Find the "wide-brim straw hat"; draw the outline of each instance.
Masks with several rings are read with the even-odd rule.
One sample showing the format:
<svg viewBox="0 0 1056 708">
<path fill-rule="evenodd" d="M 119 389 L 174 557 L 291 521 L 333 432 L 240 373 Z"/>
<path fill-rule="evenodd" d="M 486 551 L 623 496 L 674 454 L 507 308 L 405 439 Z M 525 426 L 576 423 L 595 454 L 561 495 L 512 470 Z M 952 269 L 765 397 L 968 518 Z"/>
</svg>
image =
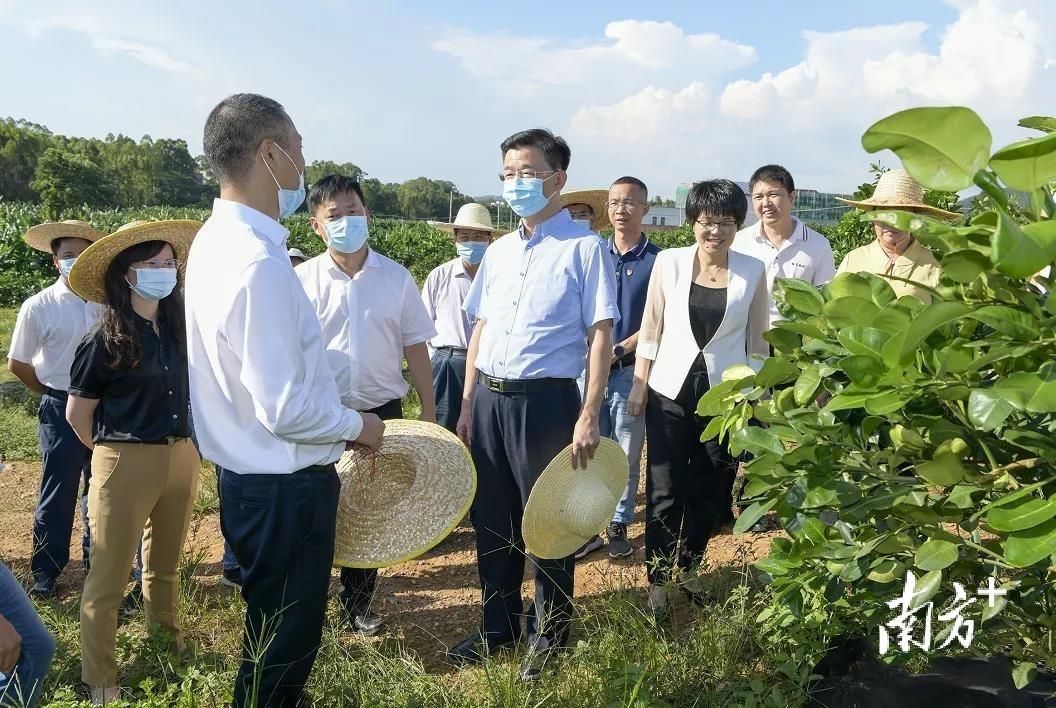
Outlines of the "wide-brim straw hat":
<svg viewBox="0 0 1056 708">
<path fill-rule="evenodd" d="M 48 222 L 32 227 L 24 234 L 23 239 L 30 247 L 43 252 L 51 253 L 51 245 L 54 240 L 65 238 L 79 238 L 94 242 L 106 236 L 103 232 L 93 227 L 87 222 L 79 220 L 68 220 L 60 222 Z"/>
<path fill-rule="evenodd" d="M 627 484 L 628 470 L 628 458 L 618 443 L 608 438 L 602 438 L 593 456 L 584 469 L 573 469 L 571 461 L 572 445 L 566 447 L 549 463 L 537 480 L 530 493 L 522 518 L 522 534 L 527 552 L 543 559 L 557 559 L 569 556 L 610 523 Z"/>
<path fill-rule="evenodd" d="M 151 241 L 164 241 L 172 247 L 178 264 L 178 287 L 182 289 L 188 253 L 192 242 L 203 222 L 192 220 L 165 220 L 161 221 L 134 221 L 124 225 L 114 232 L 96 241 L 80 255 L 68 277 L 71 288 L 85 300 L 101 303 L 106 301 L 106 273 L 113 259 L 124 250 L 140 243 Z"/>
<path fill-rule="evenodd" d="M 357 450 L 347 451 L 338 464 L 341 487 L 336 528 L 335 565 L 358 568 L 379 568 L 410 560 L 432 549 L 452 531 L 469 510 L 476 490 L 476 471 L 468 451 L 456 436 L 439 425 L 415 420 L 388 420 L 386 424 L 381 450 L 373 456 Z"/>
<path fill-rule="evenodd" d="M 578 203 L 583 203 L 588 205 L 592 208 L 594 215 L 591 221 L 591 229 L 598 233 L 611 225 L 608 213 L 607 203 L 608 199 L 608 190 L 600 189 L 579 190 L 562 193 L 560 197 L 560 203 L 563 208 L 571 204 Z"/>
<path fill-rule="evenodd" d="M 924 188 L 903 169 L 891 169 L 881 175 L 872 196 L 864 200 L 858 201 L 836 197 L 838 201 L 855 206 L 866 211 L 889 209 L 913 209 L 946 219 L 959 219 L 963 215 L 949 211 L 924 203 Z"/>
<path fill-rule="evenodd" d="M 429 225 L 437 229 L 453 234 L 456 228 L 488 232 L 492 237 L 506 233 L 505 229 L 494 227 L 490 212 L 485 206 L 478 203 L 469 203 L 460 207 L 453 222 L 451 223 L 435 221 L 427 221 Z"/>
</svg>

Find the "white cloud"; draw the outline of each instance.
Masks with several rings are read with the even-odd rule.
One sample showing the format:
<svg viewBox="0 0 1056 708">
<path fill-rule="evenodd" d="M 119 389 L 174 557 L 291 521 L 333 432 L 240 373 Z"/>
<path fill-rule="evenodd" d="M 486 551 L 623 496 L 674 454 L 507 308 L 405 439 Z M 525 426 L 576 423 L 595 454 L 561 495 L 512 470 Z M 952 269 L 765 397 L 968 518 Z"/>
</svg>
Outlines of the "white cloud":
<svg viewBox="0 0 1056 708">
<path fill-rule="evenodd" d="M 109 37 L 92 37 L 91 42 L 93 47 L 104 56 L 110 56 L 116 54 L 125 54 L 144 65 L 171 72 L 193 72 L 197 70 L 191 63 L 174 57 L 165 50 L 161 48 Z"/>
</svg>

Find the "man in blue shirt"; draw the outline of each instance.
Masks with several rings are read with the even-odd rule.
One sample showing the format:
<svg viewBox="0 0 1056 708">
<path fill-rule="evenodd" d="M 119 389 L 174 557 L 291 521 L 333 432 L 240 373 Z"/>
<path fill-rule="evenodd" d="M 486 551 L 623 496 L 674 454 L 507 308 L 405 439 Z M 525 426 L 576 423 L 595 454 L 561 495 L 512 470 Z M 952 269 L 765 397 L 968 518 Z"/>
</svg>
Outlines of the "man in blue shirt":
<svg viewBox="0 0 1056 708">
<path fill-rule="evenodd" d="M 606 531 L 610 558 L 629 557 L 633 551 L 627 539 L 627 525 L 633 521 L 638 487 L 641 457 L 645 434 L 644 416 L 630 416 L 627 412 L 627 402 L 633 382 L 638 331 L 641 325 L 651 271 L 660 248 L 651 242 L 642 230 L 642 222 L 649 209 L 647 186 L 640 180 L 629 175 L 616 180 L 609 189 L 607 203 L 608 216 L 615 229 L 614 236 L 608 242 L 608 249 L 615 278 L 620 318 L 614 329 L 614 345 L 605 395 L 600 414 L 601 436 L 608 436 L 617 441 L 628 455 L 628 483 L 613 519 Z M 600 536 L 595 536 L 574 555 L 579 560 L 603 546 Z"/>
<path fill-rule="evenodd" d="M 573 466 L 582 468 L 599 443 L 599 414 L 611 359 L 613 322 L 619 318 L 613 274 L 601 240 L 589 229 L 574 223 L 559 201 L 560 190 L 566 185 L 570 151 L 564 140 L 543 129 L 532 129 L 515 134 L 502 142 L 504 198 L 521 219 L 518 229 L 494 242 L 487 250 L 463 309 L 477 321 L 468 349 L 466 383 L 457 432 L 471 450 L 478 474 L 478 486 L 471 516 L 475 530 L 483 606 L 483 626 L 447 652 L 449 660 L 457 664 L 480 662 L 487 653 L 515 642 L 521 636 L 521 590 L 526 556 L 521 531 L 522 512 L 535 481 L 552 458 L 571 443 Z M 553 652 L 567 644 L 572 613 L 574 558 L 544 560 L 529 556 L 535 569 L 535 603 L 527 618 L 528 650 L 520 668 L 524 680 L 536 678 Z M 576 380 L 586 365 L 586 385 L 582 403 Z"/>
</svg>

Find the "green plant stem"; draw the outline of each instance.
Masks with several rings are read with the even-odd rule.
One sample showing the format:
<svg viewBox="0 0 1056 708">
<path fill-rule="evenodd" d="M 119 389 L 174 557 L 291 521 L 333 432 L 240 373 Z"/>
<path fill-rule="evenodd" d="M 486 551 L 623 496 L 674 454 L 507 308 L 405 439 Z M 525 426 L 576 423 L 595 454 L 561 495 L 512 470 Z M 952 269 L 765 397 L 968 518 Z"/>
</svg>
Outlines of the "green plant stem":
<svg viewBox="0 0 1056 708">
<path fill-rule="evenodd" d="M 964 540 L 965 545 L 985 554 L 992 558 L 991 562 L 995 565 L 1010 570 L 1021 570 L 1004 562 L 1003 556 L 999 555 L 979 544 L 975 543 L 968 539 Z"/>
</svg>

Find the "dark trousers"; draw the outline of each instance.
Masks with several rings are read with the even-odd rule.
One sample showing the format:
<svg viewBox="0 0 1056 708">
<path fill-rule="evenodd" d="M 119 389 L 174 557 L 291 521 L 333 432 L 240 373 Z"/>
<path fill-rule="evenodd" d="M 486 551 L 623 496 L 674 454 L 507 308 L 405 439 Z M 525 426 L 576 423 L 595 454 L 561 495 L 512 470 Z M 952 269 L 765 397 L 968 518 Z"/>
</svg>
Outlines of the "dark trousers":
<svg viewBox="0 0 1056 708">
<path fill-rule="evenodd" d="M 365 613 L 369 608 L 376 589 L 378 573 L 377 569 L 369 568 L 352 568 L 342 567 L 340 573 L 341 589 L 339 597 L 346 612 L 352 617 Z M 383 420 L 390 420 L 403 418 L 402 400 L 395 399 L 378 407 L 361 412 L 374 414 Z"/>
<path fill-rule="evenodd" d="M 437 423 L 454 433 L 461 411 L 466 371 L 466 351 L 444 348 L 435 350 L 432 360 L 432 378 L 437 408 Z"/>
<path fill-rule="evenodd" d="M 708 541 L 720 525 L 728 508 L 735 463 L 726 445 L 713 440 L 701 443 L 700 436 L 708 421 L 697 416 L 695 412 L 698 400 L 708 388 L 707 374 L 690 374 L 677 399 L 672 400 L 650 389 L 646 412 L 646 429 L 649 442 L 647 458 L 646 559 L 648 576 L 651 583 L 664 583 L 674 565 L 683 570 L 695 568 L 703 559 Z"/>
<path fill-rule="evenodd" d="M 482 630 L 489 641 L 493 643 L 520 637 L 523 608 L 521 592 L 526 556 L 521 530 L 523 510 L 535 481 L 553 457 L 570 443 L 580 407 L 580 392 L 573 381 L 568 386 L 524 394 L 499 394 L 478 384 L 474 394 L 471 438 L 472 456 L 477 469 L 478 485 L 470 517 L 476 532 L 477 558 L 482 590 L 483 615 Z M 535 580 L 534 611 L 527 613 L 526 631 L 529 639 L 541 634 L 558 646 L 567 642 L 572 614 L 572 599 L 574 588 L 574 560 L 572 556 L 554 560 L 543 560 L 531 556 Z"/>
<path fill-rule="evenodd" d="M 49 389 L 41 399 L 38 410 L 39 436 L 43 467 L 39 499 L 34 518 L 31 570 L 34 576 L 57 577 L 68 563 L 70 542 L 75 511 L 79 495 L 83 527 L 82 556 L 87 570 L 90 540 L 87 519 L 87 498 L 91 472 L 91 451 L 82 444 L 67 421 L 65 415 L 67 396 L 65 392 Z M 78 495 L 83 477 L 83 491 Z"/>
<path fill-rule="evenodd" d="M 286 474 L 239 474 L 220 468 L 221 524 L 242 572 L 242 595 L 246 604 L 242 662 L 236 677 L 234 707 L 288 707 L 304 705 L 303 689 L 311 671 L 321 639 L 334 554 L 337 507 L 341 484 L 333 464 Z"/>
</svg>

